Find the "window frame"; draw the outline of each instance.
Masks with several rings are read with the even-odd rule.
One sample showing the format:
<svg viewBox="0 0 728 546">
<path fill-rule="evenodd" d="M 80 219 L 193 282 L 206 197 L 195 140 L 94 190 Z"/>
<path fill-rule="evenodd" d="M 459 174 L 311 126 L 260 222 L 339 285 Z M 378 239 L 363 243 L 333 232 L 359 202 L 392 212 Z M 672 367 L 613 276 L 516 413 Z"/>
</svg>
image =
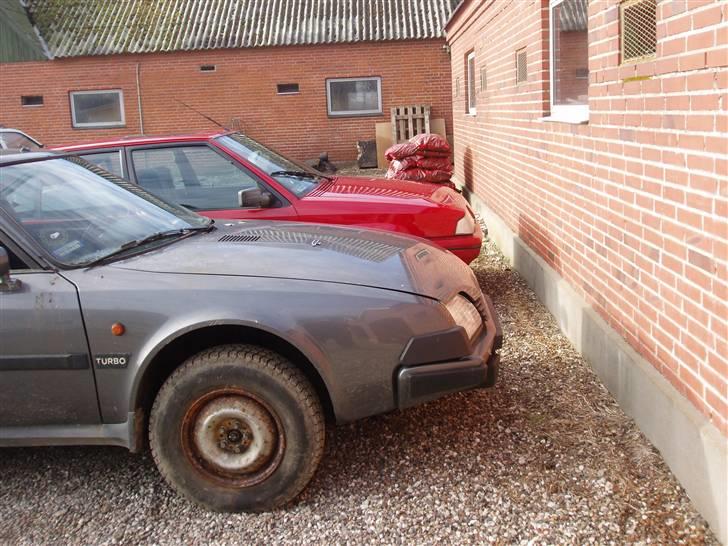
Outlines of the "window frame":
<svg viewBox="0 0 728 546">
<path fill-rule="evenodd" d="M 366 76 L 363 77 L 326 78 L 326 89 L 327 111 L 329 117 L 349 117 L 372 116 L 383 115 L 382 100 L 382 78 L 379 76 Z M 339 82 L 362 81 L 373 81 L 377 81 L 377 90 L 378 106 L 377 110 L 371 110 L 339 111 L 333 112 L 331 108 L 332 104 L 331 99 L 331 84 Z"/>
<path fill-rule="evenodd" d="M 72 128 L 114 128 L 126 126 L 124 102 L 124 95 L 122 89 L 105 89 L 101 90 L 87 90 L 69 91 L 69 99 L 71 112 L 72 124 Z M 112 122 L 77 122 L 76 110 L 74 100 L 75 95 L 111 94 L 112 94 L 117 94 L 119 101 L 121 120 Z"/>
<path fill-rule="evenodd" d="M 475 63 L 475 51 L 473 50 L 467 54 L 466 59 L 466 114 L 473 116 L 477 115 L 477 95 L 475 81 L 476 68 Z"/>
<path fill-rule="evenodd" d="M 586 105 L 558 105 L 554 104 L 555 94 L 555 81 L 554 70 L 555 66 L 554 57 L 554 41 L 555 37 L 554 26 L 554 9 L 567 0 L 549 0 L 549 95 L 550 115 L 543 120 L 552 121 L 560 121 L 568 123 L 581 124 L 589 122 L 589 108 L 588 100 Z M 587 58 L 588 56 L 588 47 L 587 49 Z"/>
</svg>

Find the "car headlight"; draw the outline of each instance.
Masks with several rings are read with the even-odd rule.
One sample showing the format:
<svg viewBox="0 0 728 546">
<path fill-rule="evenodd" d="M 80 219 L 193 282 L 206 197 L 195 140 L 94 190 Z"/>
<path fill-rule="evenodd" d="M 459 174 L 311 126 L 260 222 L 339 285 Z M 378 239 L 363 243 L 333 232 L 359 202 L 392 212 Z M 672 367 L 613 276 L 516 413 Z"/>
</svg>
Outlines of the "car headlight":
<svg viewBox="0 0 728 546">
<path fill-rule="evenodd" d="M 458 221 L 456 228 L 455 235 L 472 235 L 475 231 L 475 220 L 470 210 L 466 209 L 463 218 Z"/>
<path fill-rule="evenodd" d="M 462 295 L 458 294 L 448 302 L 445 305 L 456 324 L 464 328 L 469 339 L 472 339 L 478 332 L 482 326 L 482 317 L 472 302 Z"/>
</svg>

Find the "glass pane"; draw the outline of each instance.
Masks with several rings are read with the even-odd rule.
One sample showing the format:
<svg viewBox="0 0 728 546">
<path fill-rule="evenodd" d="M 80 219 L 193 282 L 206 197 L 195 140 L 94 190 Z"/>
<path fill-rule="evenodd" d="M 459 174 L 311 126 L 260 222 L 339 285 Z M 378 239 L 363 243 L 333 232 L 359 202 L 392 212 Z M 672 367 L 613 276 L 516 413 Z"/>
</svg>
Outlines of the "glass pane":
<svg viewBox="0 0 728 546">
<path fill-rule="evenodd" d="M 71 265 L 82 264 L 106 255 L 127 243 L 163 231 L 202 226 L 206 224 L 206 220 L 181 209 L 177 214 L 168 205 L 160 206 L 149 198 L 125 189 L 123 181 L 114 182 L 94 172 L 95 167 L 75 158 L 63 159 L 59 158 L 4 167 L 0 179 L 0 208 L 18 222 L 28 234 L 59 262 Z"/>
<path fill-rule="evenodd" d="M 475 75 L 475 59 L 473 55 L 468 58 L 468 70 L 467 74 L 468 78 L 468 105 L 470 110 L 474 110 L 476 108 Z"/>
<path fill-rule="evenodd" d="M 97 165 L 107 171 L 119 177 L 123 177 L 122 165 L 119 151 L 107 152 L 82 155 L 80 157 L 88 161 Z"/>
<path fill-rule="evenodd" d="M 552 32 L 553 40 L 552 63 L 552 71 L 554 94 L 553 105 L 588 105 L 588 52 L 587 29 L 587 0 L 565 0 L 552 9 Z"/>
<path fill-rule="evenodd" d="M 205 146 L 190 146 L 143 150 L 135 150 L 132 155 L 137 182 L 148 191 L 166 200 L 194 210 L 233 209 L 238 207 L 238 191 L 259 185 L 256 180 L 226 158 Z"/>
<path fill-rule="evenodd" d="M 330 108 L 332 113 L 343 112 L 349 113 L 366 112 L 379 112 L 378 80 L 374 79 L 366 80 L 336 81 L 329 82 L 330 88 Z"/>
<path fill-rule="evenodd" d="M 38 150 L 39 148 L 34 142 L 23 135 L 15 132 L 2 132 L 0 135 L 0 139 L 4 143 L 6 148 L 21 150 L 19 149 Z"/>
<path fill-rule="evenodd" d="M 121 98 L 119 92 L 108 92 L 106 93 L 76 93 L 72 95 L 76 124 L 118 124 L 123 123 L 122 114 Z"/>
</svg>

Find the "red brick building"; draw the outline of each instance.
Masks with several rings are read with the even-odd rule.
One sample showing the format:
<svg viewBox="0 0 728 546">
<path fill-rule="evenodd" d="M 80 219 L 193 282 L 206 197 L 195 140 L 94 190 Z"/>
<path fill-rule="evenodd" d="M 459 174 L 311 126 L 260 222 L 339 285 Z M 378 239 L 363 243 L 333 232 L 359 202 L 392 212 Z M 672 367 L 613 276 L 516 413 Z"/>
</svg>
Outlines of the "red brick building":
<svg viewBox="0 0 728 546">
<path fill-rule="evenodd" d="M 544 300 L 613 393 L 664 456 L 717 533 L 726 541 L 726 440 L 728 416 L 728 3 L 714 0 L 464 0 L 446 26 L 447 43 L 451 47 L 456 174 L 489 225 L 492 235 Z"/>
<path fill-rule="evenodd" d="M 211 128 L 211 123 L 180 103 L 188 105 L 231 128 L 239 129 L 295 158 L 310 159 L 327 150 L 333 160 L 350 160 L 356 158 L 356 140 L 375 139 L 375 122 L 389 121 L 392 106 L 417 103 L 430 104 L 434 118 L 444 118 L 448 132 L 452 127 L 450 63 L 441 31 L 457 0 L 394 0 L 383 4 L 366 1 L 304 0 L 297 2 L 165 0 L 150 3 L 143 0 L 31 0 L 25 10 L 40 39 L 38 50 L 46 51 L 46 60 L 0 63 L 0 124 L 22 129 L 47 144 L 54 145 L 137 134 L 168 134 Z M 11 28 L 28 37 L 28 29 Z"/>
</svg>

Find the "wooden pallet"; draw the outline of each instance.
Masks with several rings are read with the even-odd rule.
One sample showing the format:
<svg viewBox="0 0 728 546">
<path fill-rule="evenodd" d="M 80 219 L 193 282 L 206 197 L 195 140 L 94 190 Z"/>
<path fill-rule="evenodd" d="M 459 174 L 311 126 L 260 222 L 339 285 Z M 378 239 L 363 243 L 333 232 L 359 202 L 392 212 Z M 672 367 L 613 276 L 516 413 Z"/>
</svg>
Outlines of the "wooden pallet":
<svg viewBox="0 0 728 546">
<path fill-rule="evenodd" d="M 410 106 L 391 107 L 392 140 L 394 144 L 400 143 L 408 140 L 417 134 L 430 133 L 430 111 L 431 107 L 428 105 L 410 105 Z"/>
</svg>

